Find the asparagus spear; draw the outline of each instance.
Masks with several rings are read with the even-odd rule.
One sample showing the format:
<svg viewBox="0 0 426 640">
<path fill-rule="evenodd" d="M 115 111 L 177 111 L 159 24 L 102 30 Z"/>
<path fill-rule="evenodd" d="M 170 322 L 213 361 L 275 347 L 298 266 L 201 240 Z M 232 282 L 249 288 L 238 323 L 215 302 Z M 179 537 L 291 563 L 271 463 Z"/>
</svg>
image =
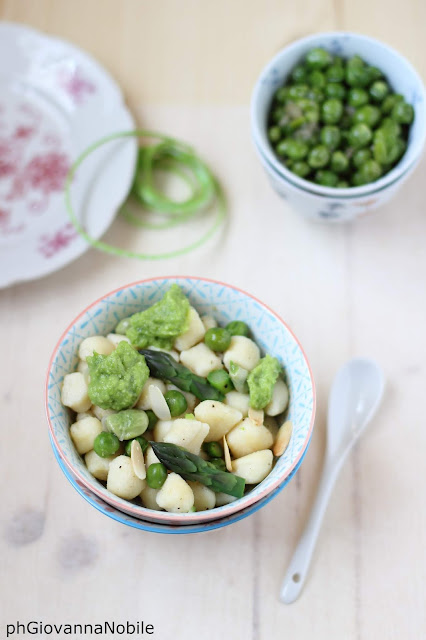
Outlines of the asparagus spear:
<svg viewBox="0 0 426 640">
<path fill-rule="evenodd" d="M 225 396 L 216 389 L 205 379 L 191 372 L 188 368 L 181 364 L 176 362 L 169 354 L 159 351 L 146 349 L 142 349 L 138 352 L 143 354 L 152 376 L 154 377 L 168 380 L 181 390 L 190 392 L 196 396 L 200 400 L 215 400 L 222 401 Z"/>
<path fill-rule="evenodd" d="M 164 443 L 150 442 L 154 452 L 161 462 L 170 470 L 180 475 L 186 480 L 199 482 L 216 492 L 222 492 L 240 499 L 244 495 L 245 483 L 244 479 L 231 473 L 219 470 L 215 466 L 199 457 L 174 444 L 168 443 Z"/>
</svg>

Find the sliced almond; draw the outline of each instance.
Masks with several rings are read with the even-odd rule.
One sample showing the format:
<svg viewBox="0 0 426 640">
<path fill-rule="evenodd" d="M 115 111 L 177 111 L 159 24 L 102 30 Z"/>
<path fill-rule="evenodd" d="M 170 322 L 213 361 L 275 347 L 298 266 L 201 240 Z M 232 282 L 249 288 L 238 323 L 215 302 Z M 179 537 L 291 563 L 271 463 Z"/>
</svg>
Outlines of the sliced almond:
<svg viewBox="0 0 426 640">
<path fill-rule="evenodd" d="M 152 409 L 157 417 L 162 420 L 171 420 L 171 415 L 170 410 L 164 397 L 161 391 L 158 387 L 154 385 L 149 385 L 149 397 Z"/>
<path fill-rule="evenodd" d="M 275 443 L 273 447 L 273 451 L 274 455 L 278 457 L 282 455 L 285 451 L 290 441 L 293 429 L 292 421 L 285 421 L 279 429 L 276 438 Z"/>
<path fill-rule="evenodd" d="M 264 411 L 262 410 L 257 410 L 250 407 L 248 411 L 248 417 L 258 426 L 263 425 L 264 421 Z"/>
<path fill-rule="evenodd" d="M 226 436 L 224 434 L 223 439 L 224 457 L 227 471 L 232 473 L 232 462 L 230 453 L 228 445 L 226 440 Z"/>
<path fill-rule="evenodd" d="M 144 480 L 146 477 L 146 469 L 142 449 L 139 442 L 135 438 L 131 445 L 131 461 L 134 473 L 139 479 Z"/>
</svg>

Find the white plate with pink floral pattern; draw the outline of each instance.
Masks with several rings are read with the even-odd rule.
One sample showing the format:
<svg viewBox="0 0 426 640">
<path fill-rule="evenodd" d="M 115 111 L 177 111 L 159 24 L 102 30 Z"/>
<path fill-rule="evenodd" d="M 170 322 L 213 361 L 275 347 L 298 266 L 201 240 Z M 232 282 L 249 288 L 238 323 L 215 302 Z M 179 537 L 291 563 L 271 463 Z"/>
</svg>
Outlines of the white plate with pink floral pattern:
<svg viewBox="0 0 426 640">
<path fill-rule="evenodd" d="M 43 34 L 19 24 L 0 22 L 0 287 L 38 278 L 53 272 L 74 260 L 89 248 L 87 242 L 79 236 L 70 222 L 65 207 L 64 190 L 65 178 L 72 163 L 91 143 L 108 134 L 134 128 L 134 121 L 124 103 L 120 88 L 106 71 L 88 55 L 69 43 Z M 137 147 L 136 139 L 123 139 L 105 144 L 87 158 L 73 179 L 72 200 L 76 214 L 91 236 L 98 238 L 107 230 L 130 188 L 135 166 Z"/>
</svg>

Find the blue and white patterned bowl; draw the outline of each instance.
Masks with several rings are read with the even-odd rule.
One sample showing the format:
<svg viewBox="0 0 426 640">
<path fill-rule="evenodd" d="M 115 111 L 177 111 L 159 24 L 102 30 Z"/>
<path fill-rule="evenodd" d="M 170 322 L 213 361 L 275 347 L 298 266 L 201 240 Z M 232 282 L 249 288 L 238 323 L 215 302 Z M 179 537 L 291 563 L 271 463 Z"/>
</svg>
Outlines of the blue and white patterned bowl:
<svg viewBox="0 0 426 640">
<path fill-rule="evenodd" d="M 298 466 L 307 448 L 313 427 L 315 411 L 315 388 L 309 364 L 301 346 L 287 325 L 271 310 L 252 296 L 230 285 L 201 278 L 167 277 L 142 281 L 122 287 L 98 299 L 77 316 L 62 335 L 54 351 L 49 364 L 46 386 L 46 408 L 51 438 L 62 461 L 80 486 L 84 486 L 104 502 L 132 517 L 163 525 L 193 525 L 222 519 L 254 506 L 275 493 Z M 285 454 L 279 458 L 275 466 L 267 478 L 241 499 L 213 510 L 186 514 L 176 514 L 146 509 L 138 504 L 121 499 L 111 493 L 89 473 L 82 459 L 75 449 L 69 435 L 70 415 L 60 402 L 61 388 L 64 375 L 75 370 L 78 360 L 78 348 L 81 341 L 88 336 L 109 333 L 120 320 L 151 305 L 160 299 L 172 283 L 177 283 L 189 298 L 192 305 L 202 313 L 212 313 L 222 325 L 233 319 L 243 320 L 250 326 L 255 340 L 263 351 L 277 357 L 284 367 L 290 392 L 288 417 L 293 423 L 293 435 Z"/>
<path fill-rule="evenodd" d="M 426 138 L 426 94 L 422 80 L 408 60 L 389 46 L 377 40 L 360 34 L 343 32 L 332 32 L 312 35 L 296 41 L 279 52 L 263 69 L 253 91 L 251 103 L 251 129 L 254 145 L 264 168 L 273 186 L 279 194 L 290 202 L 304 216 L 311 219 L 325 221 L 347 221 L 352 220 L 383 204 L 393 196 L 420 161 Z M 410 129 L 409 138 L 406 152 L 394 168 L 375 182 L 363 186 L 340 189 L 321 186 L 299 177 L 284 166 L 275 155 L 267 136 L 267 117 L 274 91 L 284 83 L 292 68 L 314 47 L 322 47 L 334 54 L 346 57 L 358 54 L 369 63 L 380 67 L 395 92 L 403 94 L 406 100 L 414 106 L 415 117 Z M 322 215 L 330 209 L 334 212 L 332 216 Z"/>
</svg>

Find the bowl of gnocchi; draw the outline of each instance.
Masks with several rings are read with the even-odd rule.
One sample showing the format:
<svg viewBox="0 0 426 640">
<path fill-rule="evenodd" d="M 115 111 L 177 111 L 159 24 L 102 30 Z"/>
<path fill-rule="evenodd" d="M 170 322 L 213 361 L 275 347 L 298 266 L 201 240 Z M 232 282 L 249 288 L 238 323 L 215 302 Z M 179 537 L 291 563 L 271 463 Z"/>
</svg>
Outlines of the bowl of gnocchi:
<svg viewBox="0 0 426 640">
<path fill-rule="evenodd" d="M 134 522 L 145 523 L 191 531 L 218 520 L 226 524 L 248 515 L 268 502 L 292 478 L 306 452 L 312 433 L 315 411 L 315 390 L 311 369 L 300 343 L 284 321 L 260 301 L 231 285 L 201 278 L 165 277 L 141 281 L 120 288 L 95 301 L 75 318 L 60 338 L 49 363 L 45 395 L 46 409 L 52 445 L 64 471 L 97 502 L 94 506 L 105 505 L 105 512 L 123 513 Z"/>
</svg>

